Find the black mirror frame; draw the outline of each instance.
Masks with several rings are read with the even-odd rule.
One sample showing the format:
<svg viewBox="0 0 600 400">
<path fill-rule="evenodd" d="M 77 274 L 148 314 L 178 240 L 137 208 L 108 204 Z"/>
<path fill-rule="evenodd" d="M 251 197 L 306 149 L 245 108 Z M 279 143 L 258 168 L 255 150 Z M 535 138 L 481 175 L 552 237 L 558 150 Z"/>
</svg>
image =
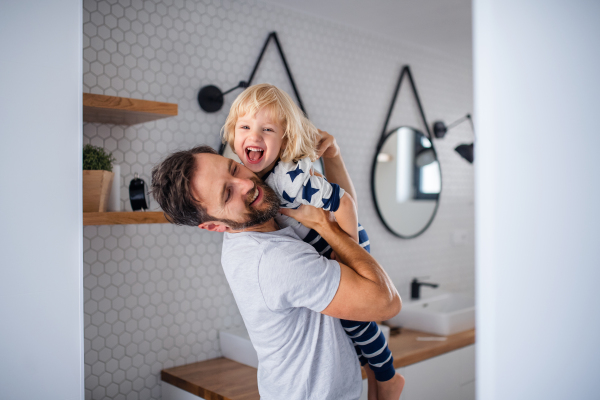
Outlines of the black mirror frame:
<svg viewBox="0 0 600 400">
<path fill-rule="evenodd" d="M 397 237 L 404 239 L 411 239 L 420 235 L 429 228 L 437 213 L 439 206 L 439 196 L 438 196 L 434 210 L 427 223 L 421 230 L 414 234 L 409 236 L 403 235 L 395 231 L 386 221 L 379 207 L 375 187 L 375 176 L 377 164 L 377 158 L 387 139 L 399 129 L 403 127 L 415 130 L 417 129 L 407 126 L 401 126 L 388 132 L 378 144 L 371 168 L 371 191 L 376 212 L 384 226 L 390 233 Z M 436 160 L 438 160 L 437 153 L 432 141 L 430 140 L 431 144 Z M 440 185 L 442 185 L 441 174 L 441 167 L 440 170 Z M 441 186 L 440 188 L 440 196 L 441 194 Z"/>
<path fill-rule="evenodd" d="M 437 160 L 437 154 L 433 142 L 433 137 L 430 131 L 411 72 L 409 65 L 404 65 L 401 70 L 386 118 L 383 129 L 376 147 L 371 170 L 371 192 L 376 211 L 381 221 L 387 230 L 392 234 L 397 237 L 405 239 L 411 239 L 420 235 L 429 228 L 435 217 L 438 209 L 443 185 L 441 166 L 440 167 L 440 194 L 438 197 L 434 211 L 425 227 L 416 234 L 408 236 L 403 236 L 392 229 L 385 220 L 379 208 L 375 191 L 375 171 L 377 164 L 377 157 L 387 138 L 397 130 L 395 129 L 388 132 L 387 128 L 404 76 L 408 76 L 409 82 L 420 112 L 421 117 L 427 133 L 427 136 L 431 143 L 435 155 Z M 408 127 L 412 129 L 416 128 Z"/>
</svg>

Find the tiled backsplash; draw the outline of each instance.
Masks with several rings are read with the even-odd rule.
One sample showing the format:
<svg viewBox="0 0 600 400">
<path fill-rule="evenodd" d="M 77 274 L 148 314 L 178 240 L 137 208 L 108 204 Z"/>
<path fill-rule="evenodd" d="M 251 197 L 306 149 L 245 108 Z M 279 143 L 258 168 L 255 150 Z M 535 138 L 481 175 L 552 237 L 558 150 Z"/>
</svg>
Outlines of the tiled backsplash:
<svg viewBox="0 0 600 400">
<path fill-rule="evenodd" d="M 215 84 L 225 91 L 248 77 L 269 31 L 277 31 L 310 120 L 336 136 L 357 190 L 361 222 L 370 233 L 372 253 L 384 266 L 406 299 L 411 278 L 426 276 L 447 291 L 473 291 L 473 168 L 452 150 L 457 144 L 474 140 L 467 123 L 455 128 L 442 140 L 434 140 L 442 169 L 443 185 L 440 207 L 431 228 L 414 240 L 401 240 L 388 233 L 378 219 L 370 195 L 370 167 L 401 65 L 410 63 L 429 123 L 439 118 L 448 123 L 472 111 L 472 61 L 410 45 L 410 38 L 384 38 L 259 1 L 148 1 L 137 0 L 84 1 L 83 78 L 85 92 L 178 103 L 179 116 L 129 127 L 84 123 L 84 142 L 102 146 L 113 153 L 122 171 L 122 209 L 129 210 L 127 187 L 136 172 L 148 183 L 152 166 L 172 151 L 205 143 L 216 147 L 220 144 L 219 133 L 231 103 L 239 90 L 226 96 L 224 109 L 211 115 L 201 111 L 196 101 L 197 91 L 204 85 Z M 84 228 L 84 258 L 86 399 L 160 399 L 160 369 L 220 356 L 218 330 L 242 325 L 242 320 L 219 264 L 222 235 L 198 229 L 165 225 L 89 226 Z M 252 83 L 269 82 L 293 93 L 278 55 L 271 44 Z M 389 127 L 411 125 L 423 130 L 413 98 L 406 84 L 399 96 Z M 454 245 L 452 235 L 458 229 L 467 232 L 467 244 Z"/>
</svg>

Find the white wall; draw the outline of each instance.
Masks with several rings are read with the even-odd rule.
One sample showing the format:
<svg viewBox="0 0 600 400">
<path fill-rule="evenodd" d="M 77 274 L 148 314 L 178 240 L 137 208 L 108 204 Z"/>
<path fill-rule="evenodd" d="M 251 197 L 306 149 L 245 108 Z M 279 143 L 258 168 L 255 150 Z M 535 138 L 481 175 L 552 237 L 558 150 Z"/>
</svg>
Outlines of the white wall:
<svg viewBox="0 0 600 400">
<path fill-rule="evenodd" d="M 598 242 L 600 184 L 598 160 L 600 137 L 598 133 L 600 42 L 600 3 L 591 1 L 475 0 L 474 5 L 474 44 L 476 147 L 476 209 L 477 365 L 479 399 L 590 399 L 599 397 L 600 348 L 598 341 L 600 326 L 600 246 Z"/>
<path fill-rule="evenodd" d="M 83 357 L 81 159 L 82 132 L 81 117 L 81 37 L 81 2 L 77 0 L 30 1 L 2 1 L 0 20 L 0 167 L 2 171 L 0 205 L 0 399 L 81 399 L 83 395 Z"/>
<path fill-rule="evenodd" d="M 471 38 L 472 34 L 471 17 L 471 0 L 371 0 L 367 1 L 363 0 L 262 0 L 283 6 L 327 20 L 372 33 L 395 38 L 400 41 L 446 53 L 470 59 L 472 53 Z"/>
</svg>

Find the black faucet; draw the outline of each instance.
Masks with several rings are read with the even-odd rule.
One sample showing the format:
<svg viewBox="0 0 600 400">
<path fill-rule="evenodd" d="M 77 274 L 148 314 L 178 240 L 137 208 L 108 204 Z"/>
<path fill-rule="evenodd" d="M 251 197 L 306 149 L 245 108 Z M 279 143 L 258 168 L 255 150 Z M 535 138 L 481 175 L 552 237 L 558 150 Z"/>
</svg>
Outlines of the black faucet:
<svg viewBox="0 0 600 400">
<path fill-rule="evenodd" d="M 414 278 L 411 283 L 411 299 L 416 300 L 420 299 L 420 287 L 423 286 L 428 286 L 433 288 L 437 288 L 439 285 L 437 284 L 421 282 L 418 281 L 417 278 Z"/>
</svg>

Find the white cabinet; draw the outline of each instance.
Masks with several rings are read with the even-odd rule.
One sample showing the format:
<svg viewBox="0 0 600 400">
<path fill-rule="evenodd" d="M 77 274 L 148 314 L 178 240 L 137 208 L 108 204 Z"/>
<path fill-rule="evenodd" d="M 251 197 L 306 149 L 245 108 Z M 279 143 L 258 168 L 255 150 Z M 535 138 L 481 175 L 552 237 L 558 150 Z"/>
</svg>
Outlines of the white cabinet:
<svg viewBox="0 0 600 400">
<path fill-rule="evenodd" d="M 396 370 L 405 377 L 406 383 L 400 400 L 475 400 L 475 346 L 472 345 Z M 363 393 L 361 400 L 367 400 L 367 381 L 363 380 Z"/>
<path fill-rule="evenodd" d="M 177 387 L 168 383 L 163 381 L 161 384 L 161 399 L 164 400 L 204 400 L 204 398 L 195 395 Z"/>
</svg>

